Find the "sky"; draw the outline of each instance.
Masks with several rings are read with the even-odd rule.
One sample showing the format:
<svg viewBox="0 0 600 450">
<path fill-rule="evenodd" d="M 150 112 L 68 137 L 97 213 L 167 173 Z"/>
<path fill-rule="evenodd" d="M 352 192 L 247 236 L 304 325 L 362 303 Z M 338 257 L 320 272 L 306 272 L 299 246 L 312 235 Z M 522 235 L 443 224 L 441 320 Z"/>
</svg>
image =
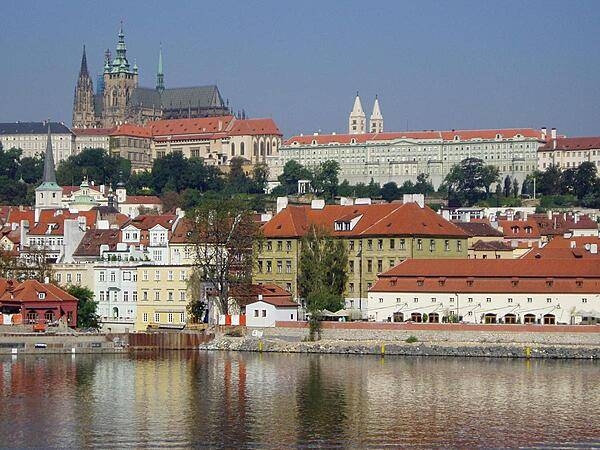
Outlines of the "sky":
<svg viewBox="0 0 600 450">
<path fill-rule="evenodd" d="M 357 90 L 368 118 L 378 94 L 386 131 L 556 126 L 558 132 L 570 136 L 600 135 L 600 0 L 550 1 L 355 1 L 351 0 L 253 1 L 53 1 L 3 0 L 0 33 L 0 122 L 54 120 L 71 124 L 73 96 L 84 43 L 94 83 L 102 68 L 104 49 L 109 48 L 114 52 L 120 20 L 124 22 L 128 59 L 138 62 L 141 86 L 154 86 L 159 44 L 163 49 L 166 87 L 217 84 L 224 99 L 236 110 L 244 108 L 249 117 L 272 117 L 286 136 L 302 133 L 345 132 Z"/>
</svg>

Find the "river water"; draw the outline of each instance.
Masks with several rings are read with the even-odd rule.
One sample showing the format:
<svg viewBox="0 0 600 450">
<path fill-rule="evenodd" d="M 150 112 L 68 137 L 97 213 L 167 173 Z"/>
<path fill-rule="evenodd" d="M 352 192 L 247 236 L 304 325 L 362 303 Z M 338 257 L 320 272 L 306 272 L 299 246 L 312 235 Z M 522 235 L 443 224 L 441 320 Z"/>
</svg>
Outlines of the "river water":
<svg viewBox="0 0 600 450">
<path fill-rule="evenodd" d="M 61 355 L 0 357 L 0 447 L 120 448 L 145 447 L 295 448 L 300 447 L 376 448 L 421 447 L 586 447 L 600 446 L 600 363 L 589 361 L 470 359 L 274 354 L 203 352 L 184 353 L 172 352 L 159 355 Z"/>
</svg>

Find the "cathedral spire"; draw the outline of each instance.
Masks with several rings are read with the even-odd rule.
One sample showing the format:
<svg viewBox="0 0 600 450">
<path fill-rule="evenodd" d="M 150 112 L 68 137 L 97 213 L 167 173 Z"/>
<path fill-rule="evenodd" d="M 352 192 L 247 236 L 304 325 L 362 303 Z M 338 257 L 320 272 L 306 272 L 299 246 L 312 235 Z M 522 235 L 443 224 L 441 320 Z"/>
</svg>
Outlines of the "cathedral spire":
<svg viewBox="0 0 600 450">
<path fill-rule="evenodd" d="M 82 60 L 81 61 L 80 76 L 84 75 L 89 76 L 89 74 L 87 64 L 86 52 L 85 43 L 83 46 Z"/>
<path fill-rule="evenodd" d="M 377 95 L 376 94 L 375 98 L 372 114 L 371 113 L 369 124 L 369 129 L 371 133 L 379 133 L 383 132 L 383 117 L 380 108 Z"/>
<path fill-rule="evenodd" d="M 365 131 L 366 120 L 366 116 L 363 110 L 359 95 L 359 93 L 357 92 L 352 110 L 349 117 L 349 134 L 364 134 L 366 130 Z"/>
<path fill-rule="evenodd" d="M 34 218 L 36 223 L 39 222 L 40 214 L 41 210 L 46 209 L 57 209 L 61 208 L 62 191 L 61 187 L 57 184 L 55 170 L 54 161 L 51 138 L 51 124 L 48 120 L 48 131 L 46 149 L 45 153 L 43 178 L 42 182 L 35 190 L 35 214 Z"/>
<path fill-rule="evenodd" d="M 158 68 L 157 73 L 157 77 L 156 90 L 160 92 L 164 91 L 165 88 L 164 83 L 163 61 L 162 52 L 162 44 L 161 42 L 159 49 Z"/>
</svg>

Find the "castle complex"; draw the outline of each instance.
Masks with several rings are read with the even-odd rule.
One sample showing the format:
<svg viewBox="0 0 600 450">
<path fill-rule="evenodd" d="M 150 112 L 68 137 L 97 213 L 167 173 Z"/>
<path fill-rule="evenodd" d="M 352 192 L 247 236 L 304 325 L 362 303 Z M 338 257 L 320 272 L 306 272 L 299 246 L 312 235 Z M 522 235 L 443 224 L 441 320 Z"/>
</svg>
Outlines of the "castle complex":
<svg viewBox="0 0 600 450">
<path fill-rule="evenodd" d="M 162 119 L 196 118 L 229 115 L 231 111 L 224 102 L 216 85 L 165 89 L 162 52 L 160 49 L 156 82 L 156 86 L 152 88 L 138 86 L 138 68 L 136 64 L 131 65 L 126 54 L 125 37 L 122 24 L 118 34 L 118 40 L 115 57 L 111 58 L 111 50 L 106 50 L 103 72 L 95 92 L 88 69 L 86 53 L 84 46 L 80 70 L 74 96 L 73 115 L 73 128 L 91 128 L 98 127 L 109 128 L 125 123 L 144 124 L 151 120 Z"/>
</svg>

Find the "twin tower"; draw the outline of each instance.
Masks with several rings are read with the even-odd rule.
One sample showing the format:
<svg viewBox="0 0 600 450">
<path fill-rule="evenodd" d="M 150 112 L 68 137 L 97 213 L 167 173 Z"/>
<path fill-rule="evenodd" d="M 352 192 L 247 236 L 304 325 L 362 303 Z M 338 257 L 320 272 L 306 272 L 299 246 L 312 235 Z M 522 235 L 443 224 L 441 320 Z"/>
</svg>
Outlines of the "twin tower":
<svg viewBox="0 0 600 450">
<path fill-rule="evenodd" d="M 360 98 L 357 92 L 353 108 L 349 116 L 349 134 L 363 134 L 367 132 L 366 127 L 366 116 L 362 107 Z M 372 113 L 369 122 L 369 133 L 379 133 L 383 132 L 383 117 L 381 113 L 377 96 L 376 95 Z"/>
</svg>

